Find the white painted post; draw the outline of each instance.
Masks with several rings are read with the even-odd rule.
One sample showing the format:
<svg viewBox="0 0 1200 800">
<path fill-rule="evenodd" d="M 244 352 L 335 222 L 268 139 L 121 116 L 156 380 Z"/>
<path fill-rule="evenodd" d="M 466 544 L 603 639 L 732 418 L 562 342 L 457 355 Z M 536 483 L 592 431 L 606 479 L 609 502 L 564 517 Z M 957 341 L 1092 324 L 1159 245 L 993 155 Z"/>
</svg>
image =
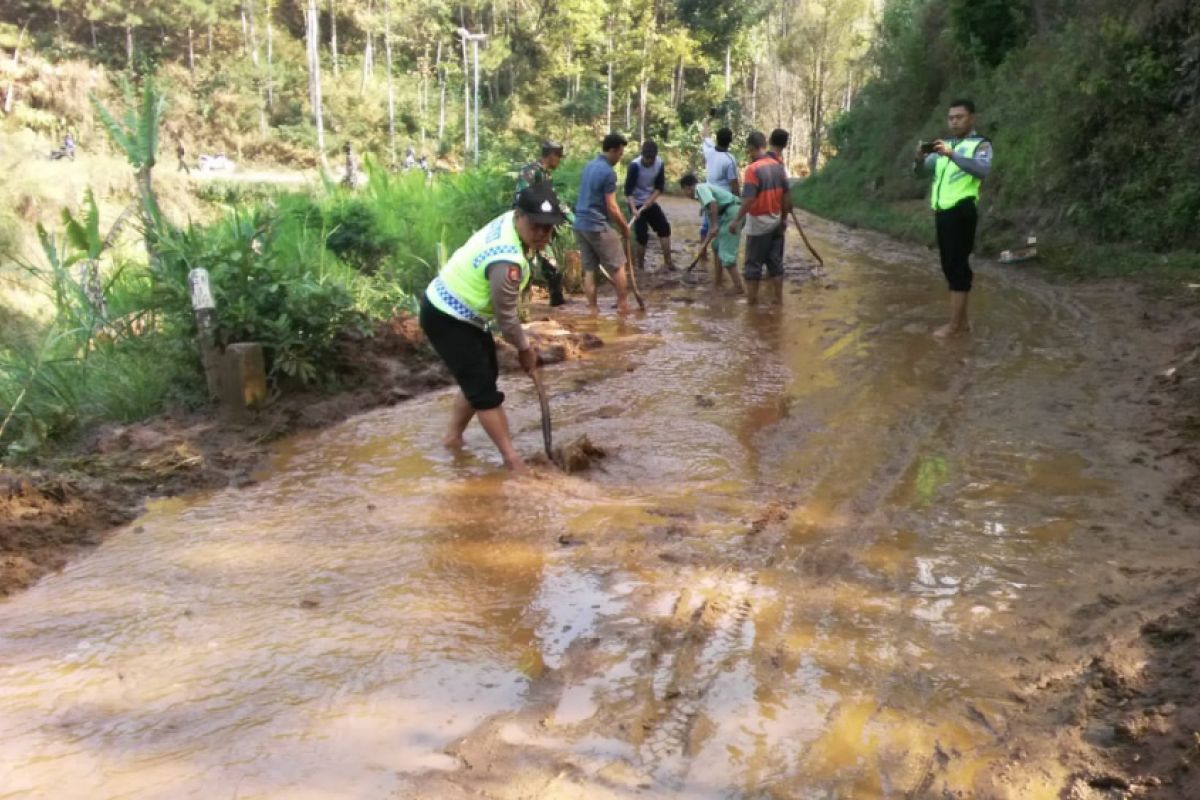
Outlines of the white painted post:
<svg viewBox="0 0 1200 800">
<path fill-rule="evenodd" d="M 210 400 L 217 400 L 221 394 L 220 377 L 220 354 L 215 342 L 215 321 L 216 307 L 211 291 L 209 274 L 204 268 L 198 268 L 190 271 L 188 275 L 188 285 L 197 331 L 197 337 Z"/>
</svg>

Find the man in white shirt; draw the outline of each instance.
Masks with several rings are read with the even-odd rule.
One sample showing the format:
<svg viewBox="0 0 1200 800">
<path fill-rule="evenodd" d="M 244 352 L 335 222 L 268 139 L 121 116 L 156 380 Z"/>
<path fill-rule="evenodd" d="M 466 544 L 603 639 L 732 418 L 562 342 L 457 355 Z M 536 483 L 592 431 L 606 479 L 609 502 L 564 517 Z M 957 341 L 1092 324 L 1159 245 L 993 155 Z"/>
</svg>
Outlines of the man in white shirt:
<svg viewBox="0 0 1200 800">
<path fill-rule="evenodd" d="M 716 133 L 716 142 L 709 136 L 709 130 L 715 108 L 705 120 L 702 127 L 702 149 L 706 164 L 706 182 L 711 186 L 726 190 L 736 197 L 740 195 L 740 187 L 737 160 L 729 151 L 733 138 L 733 131 L 727 127 L 720 128 Z M 706 214 L 702 220 L 700 235 L 703 242 L 708 233 L 709 219 Z M 700 260 L 707 265 L 710 247 L 705 247 Z"/>
</svg>

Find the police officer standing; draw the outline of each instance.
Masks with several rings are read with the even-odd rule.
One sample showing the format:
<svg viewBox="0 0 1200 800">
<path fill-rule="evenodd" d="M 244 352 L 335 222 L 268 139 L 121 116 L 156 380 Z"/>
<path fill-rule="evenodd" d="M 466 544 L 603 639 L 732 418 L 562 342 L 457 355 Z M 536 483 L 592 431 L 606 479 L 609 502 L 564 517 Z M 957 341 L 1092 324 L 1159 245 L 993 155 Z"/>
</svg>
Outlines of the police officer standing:
<svg viewBox="0 0 1200 800">
<path fill-rule="evenodd" d="M 971 100 L 959 99 L 950 103 L 947 120 L 952 137 L 921 145 L 915 157 L 914 166 L 919 172 L 932 173 L 931 205 L 935 216 L 935 225 L 942 269 L 950 289 L 950 321 L 933 332 L 935 337 L 945 338 L 969 332 L 968 300 L 974 278 L 968 261 L 974 245 L 978 214 L 977 205 L 982 181 L 991 171 L 992 143 L 975 131 L 975 106 Z"/>
<path fill-rule="evenodd" d="M 541 157 L 522 168 L 518 175 L 516 185 L 516 194 L 518 198 L 522 191 L 533 185 L 545 182 L 552 185 L 552 174 L 559 165 L 564 155 L 564 150 L 561 144 L 548 140 L 541 145 Z M 555 254 L 552 246 L 548 246 L 537 258 L 538 265 L 547 284 L 549 295 L 549 305 L 554 306 L 562 305 L 566 302 L 563 292 L 563 274 L 557 263 Z M 573 215 L 564 207 L 564 217 L 568 222 L 573 221 Z M 552 242 L 558 243 L 562 234 L 556 231 L 552 238 Z"/>
</svg>

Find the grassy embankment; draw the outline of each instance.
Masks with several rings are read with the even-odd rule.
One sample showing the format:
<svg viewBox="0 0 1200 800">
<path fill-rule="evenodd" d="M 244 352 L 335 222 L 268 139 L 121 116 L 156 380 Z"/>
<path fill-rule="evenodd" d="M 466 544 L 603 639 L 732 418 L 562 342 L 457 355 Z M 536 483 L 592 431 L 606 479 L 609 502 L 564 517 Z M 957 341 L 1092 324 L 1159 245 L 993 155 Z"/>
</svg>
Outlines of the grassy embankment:
<svg viewBox="0 0 1200 800">
<path fill-rule="evenodd" d="M 1158 277 L 1190 276 L 1200 268 L 1200 152 L 1194 145 L 1195 122 L 1200 121 L 1200 61 L 1194 31 L 1200 15 L 1197 4 L 1137 4 L 1092 0 L 1037 20 L 1001 2 L 903 0 L 888 6 L 872 56 L 878 75 L 865 87 L 853 108 L 835 123 L 832 135 L 833 156 L 822 170 L 795 190 L 797 204 L 815 213 L 926 244 L 934 240 L 927 200 L 928 179 L 915 178 L 910 167 L 917 142 L 945 135 L 946 104 L 955 97 L 972 97 L 979 108 L 979 130 L 995 143 L 994 171 L 984 185 L 979 251 L 986 256 L 1023 244 L 1026 236 L 1037 235 L 1042 264 L 1052 274 L 1079 277 L 1135 274 Z"/>
<path fill-rule="evenodd" d="M 369 184 L 355 192 L 326 181 L 305 192 L 236 188 L 206 189 L 233 203 L 204 221 L 179 222 L 178 208 L 204 208 L 184 184 L 177 202 L 162 202 L 162 215 L 149 225 L 141 218 L 128 164 L 119 190 L 104 182 L 114 165 L 83 153 L 73 165 L 35 162 L 39 171 L 62 171 L 61 200 L 66 210 L 59 224 L 41 229 L 35 255 L 19 246 L 30 237 L 20 233 L 10 250 L 4 324 L 0 331 L 0 458 L 14 459 L 38 452 L 100 421 L 141 419 L 172 405 L 196 406 L 205 402 L 187 288 L 187 271 L 200 266 L 209 270 L 218 307 L 219 342 L 254 341 L 264 343 L 273 384 L 336 388 L 351 380 L 338 363 L 336 341 L 349 332 L 367 333 L 399 308 L 409 307 L 436 270 L 439 254 L 449 252 L 510 202 L 512 176 L 497 168 L 437 176 L 429 183 L 421 172 L 394 174 L 371 168 Z M 128 200 L 124 237 L 111 234 L 110 226 Z M 164 197 L 170 197 L 172 177 L 156 183 Z M 85 189 L 94 183 L 102 187 L 103 203 Z M 565 166 L 564 175 L 579 171 L 577 163 Z M 156 255 L 147 260 L 144 238 Z"/>
</svg>

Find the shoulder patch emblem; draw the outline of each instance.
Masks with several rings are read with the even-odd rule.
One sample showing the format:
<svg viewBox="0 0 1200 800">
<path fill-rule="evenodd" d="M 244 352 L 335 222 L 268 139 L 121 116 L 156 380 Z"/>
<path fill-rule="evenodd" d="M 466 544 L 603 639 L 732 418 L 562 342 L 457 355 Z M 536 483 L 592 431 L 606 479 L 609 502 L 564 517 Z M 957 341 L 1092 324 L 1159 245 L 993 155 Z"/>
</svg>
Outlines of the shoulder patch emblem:
<svg viewBox="0 0 1200 800">
<path fill-rule="evenodd" d="M 509 281 L 519 281 L 521 274 L 520 268 L 515 265 L 509 265 L 507 277 Z"/>
</svg>

